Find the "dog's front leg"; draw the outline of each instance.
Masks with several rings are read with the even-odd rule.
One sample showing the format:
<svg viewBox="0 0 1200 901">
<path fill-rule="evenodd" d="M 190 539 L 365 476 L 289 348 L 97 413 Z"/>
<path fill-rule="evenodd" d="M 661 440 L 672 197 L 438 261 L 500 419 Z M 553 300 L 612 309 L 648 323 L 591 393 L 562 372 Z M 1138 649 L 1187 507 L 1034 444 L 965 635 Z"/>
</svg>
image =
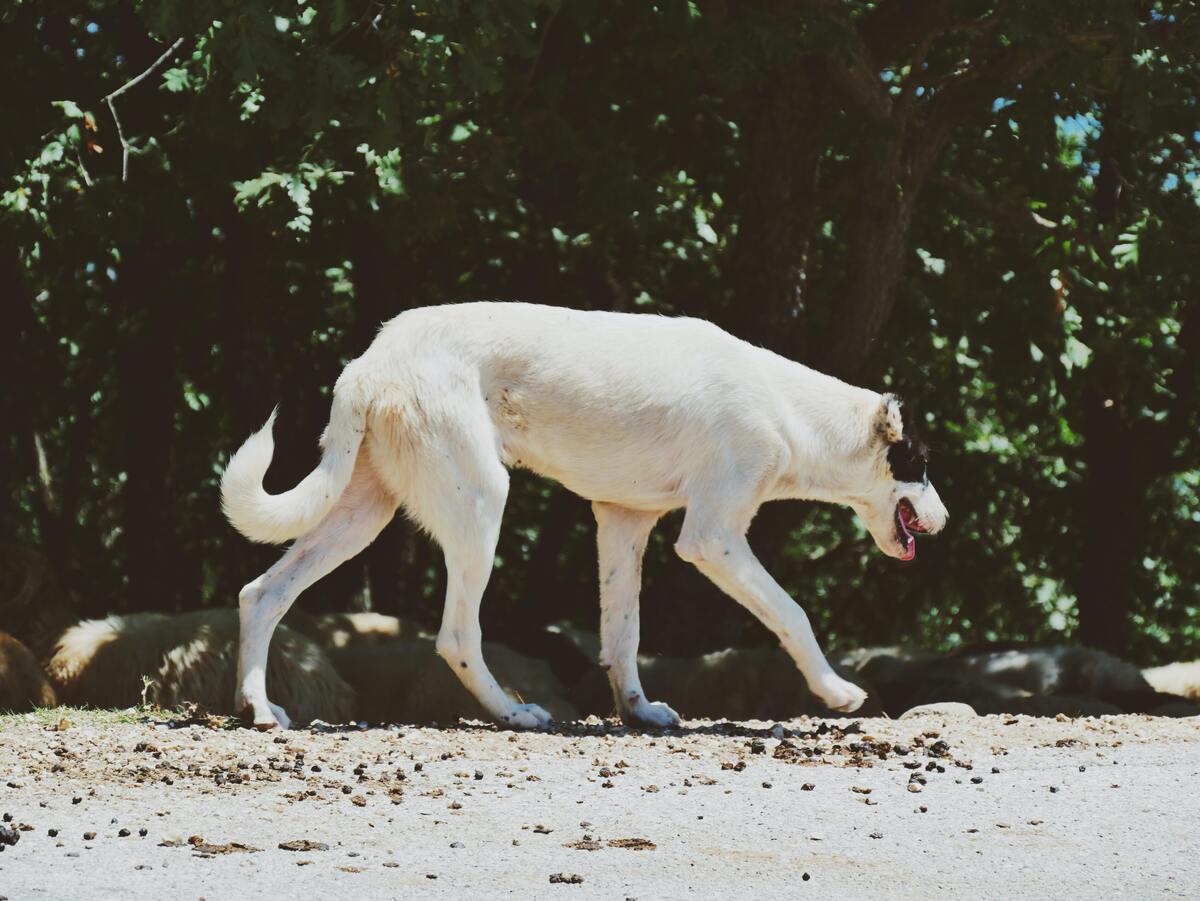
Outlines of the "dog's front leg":
<svg viewBox="0 0 1200 901">
<path fill-rule="evenodd" d="M 594 502 L 593 508 L 596 519 L 600 582 L 601 618 L 601 666 L 607 671 L 617 708 L 626 723 L 633 726 L 661 728 L 679 725 L 679 715 L 664 703 L 648 701 L 642 688 L 637 668 L 637 654 L 640 624 L 639 607 L 642 561 L 648 537 L 659 515 Z"/>
<path fill-rule="evenodd" d="M 804 676 L 811 691 L 831 709 L 849 713 L 859 708 L 868 696 L 863 690 L 838 676 L 829 665 L 816 640 L 806 613 L 773 578 L 753 553 L 745 537 L 745 529 L 717 519 L 695 515 L 690 507 L 675 551 L 683 558 L 692 563 L 722 590 L 743 605 L 777 636 Z"/>
</svg>

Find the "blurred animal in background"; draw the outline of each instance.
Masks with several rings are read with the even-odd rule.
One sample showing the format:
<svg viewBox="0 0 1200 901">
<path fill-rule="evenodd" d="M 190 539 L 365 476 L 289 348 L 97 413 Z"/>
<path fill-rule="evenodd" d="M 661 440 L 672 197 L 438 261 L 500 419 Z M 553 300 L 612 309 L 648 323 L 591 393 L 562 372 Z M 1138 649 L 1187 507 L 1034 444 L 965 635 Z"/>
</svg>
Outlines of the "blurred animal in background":
<svg viewBox="0 0 1200 901">
<path fill-rule="evenodd" d="M 686 718 L 745 720 L 782 720 L 803 716 L 842 718 L 852 714 L 830 711 L 820 699 L 810 692 L 803 677 L 788 654 L 777 648 L 726 649 L 694 657 L 668 657 L 638 656 L 638 667 L 647 691 L 662 699 Z M 570 695 L 581 713 L 607 716 L 615 711 L 607 677 L 599 670 L 583 678 Z M 882 710 L 869 684 L 860 677 L 854 680 L 868 692 L 867 702 L 852 716 L 879 716 Z M 834 666 L 841 675 L 854 675 L 847 668 Z"/>
<path fill-rule="evenodd" d="M 0 627 L 27 646 L 38 660 L 44 658 L 63 631 L 78 619 L 74 603 L 55 574 L 49 560 L 36 550 L 11 544 L 0 544 Z"/>
<path fill-rule="evenodd" d="M 356 692 L 358 717 L 373 723 L 449 723 L 459 718 L 489 720 L 489 714 L 438 657 L 435 640 L 431 637 L 415 637 L 375 643 L 348 644 L 330 649 L 330 657 L 337 670 Z M 547 711 L 558 721 L 575 720 L 579 714 L 566 698 L 566 691 L 547 662 L 522 655 L 502 645 L 486 642 L 483 647 L 498 683 L 518 704 L 525 696 L 537 696 Z"/>
<path fill-rule="evenodd" d="M 419 637 L 424 634 L 417 625 L 392 616 L 372 612 L 329 613 L 316 617 L 309 617 L 290 624 L 326 649 L 368 646 L 403 638 Z M 294 610 L 283 621 L 287 625 Z"/>
<path fill-rule="evenodd" d="M 223 609 L 172 615 L 145 613 L 83 621 L 68 629 L 58 640 L 46 669 L 62 702 L 75 705 L 124 708 L 148 702 L 168 709 L 190 700 L 215 713 L 231 714 L 236 668 L 238 611 Z M 354 714 L 354 692 L 338 675 L 316 642 L 283 625 L 276 634 L 267 677 L 303 721 L 347 722 Z"/>
<path fill-rule="evenodd" d="M 0 712 L 25 712 L 38 708 L 54 707 L 57 703 L 56 695 L 32 652 L 19 640 L 5 632 L 0 632 Z"/>
<path fill-rule="evenodd" d="M 1184 697 L 1194 701 L 1200 701 L 1200 659 L 1188 662 L 1179 662 L 1143 670 L 1143 675 L 1149 684 L 1157 691 Z"/>
<path fill-rule="evenodd" d="M 1183 703 L 1184 698 L 1155 690 L 1137 666 L 1095 649 L 1070 646 L 987 645 L 964 648 L 946 655 L 934 656 L 902 648 L 865 649 L 846 656 L 841 662 L 875 686 L 886 714 L 895 717 L 916 706 L 946 702 L 967 703 L 979 714 L 1007 714 L 1089 716 L 1126 713 L 1158 713 L 1162 715 L 1197 715 L 1200 707 Z"/>
</svg>

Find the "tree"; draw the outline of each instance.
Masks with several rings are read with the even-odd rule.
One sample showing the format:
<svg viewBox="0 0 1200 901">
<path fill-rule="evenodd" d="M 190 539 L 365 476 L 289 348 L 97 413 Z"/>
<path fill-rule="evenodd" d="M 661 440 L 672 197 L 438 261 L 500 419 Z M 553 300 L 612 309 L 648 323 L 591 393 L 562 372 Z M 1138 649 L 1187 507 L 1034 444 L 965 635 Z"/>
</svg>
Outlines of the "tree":
<svg viewBox="0 0 1200 901">
<path fill-rule="evenodd" d="M 279 452 L 268 487 L 292 484 L 313 465 L 334 377 L 384 320 L 411 306 L 485 297 L 709 317 L 749 339 L 852 380 L 913 395 L 929 412 L 937 478 L 955 519 L 903 575 L 872 551 L 863 531 L 845 511 L 783 505 L 755 523 L 755 547 L 827 634 L 842 640 L 939 644 L 1066 635 L 1149 659 L 1200 643 L 1195 617 L 1200 556 L 1185 535 L 1197 512 L 1194 265 L 1186 239 L 1196 214 L 1195 13 L 1180 4 L 1069 1 L 1062 4 L 835 0 L 570 4 L 539 0 L 479 4 L 367 3 L 70 0 L 51 9 L 21 1 L 4 13 L 0 65 L 14 86 L 0 218 L 0 289 L 15 315 L 0 337 L 5 382 L 38 386 L 3 395 L 4 538 L 41 545 L 91 613 L 225 604 L 275 553 L 242 543 L 220 518 L 215 487 L 223 459 L 281 401 Z M 594 528 L 586 505 L 543 482 L 516 478 L 485 614 L 489 632 L 518 643 L 538 620 L 595 618 Z M 644 619 L 647 647 L 683 653 L 767 637 L 672 555 L 669 520 L 650 543 Z M 304 596 L 309 609 L 340 609 L 354 602 L 436 623 L 439 555 L 403 521 L 366 553 Z M 1124 530 L 1094 528 L 1115 516 Z"/>
</svg>

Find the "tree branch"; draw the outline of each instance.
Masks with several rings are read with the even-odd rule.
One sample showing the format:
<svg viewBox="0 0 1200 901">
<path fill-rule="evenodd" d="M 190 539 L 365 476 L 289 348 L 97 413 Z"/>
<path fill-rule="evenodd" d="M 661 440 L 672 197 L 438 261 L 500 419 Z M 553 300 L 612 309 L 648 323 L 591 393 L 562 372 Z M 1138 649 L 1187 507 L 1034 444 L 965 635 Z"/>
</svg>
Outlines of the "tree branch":
<svg viewBox="0 0 1200 901">
<path fill-rule="evenodd" d="M 947 0 L 882 0 L 871 14 L 866 17 L 860 27 L 861 38 L 864 48 L 878 67 L 895 58 L 905 48 L 931 39 L 945 30 L 946 23 L 951 21 L 950 14 L 952 4 Z"/>
<path fill-rule="evenodd" d="M 933 183 L 958 195 L 978 209 L 988 214 L 996 220 L 1025 231 L 1040 233 L 1045 229 L 1057 229 L 1058 223 L 1044 217 L 1022 205 L 1010 203 L 994 198 L 978 186 L 944 174 L 933 174 L 930 178 Z"/>
<path fill-rule="evenodd" d="M 130 146 L 124 134 L 122 124 L 115 107 L 114 100 L 143 81 L 164 64 L 184 43 L 185 37 L 180 37 L 145 70 L 102 98 L 108 107 L 114 121 L 122 148 L 122 182 L 127 182 L 130 151 Z"/>
<path fill-rule="evenodd" d="M 843 16 L 835 16 L 845 38 L 843 44 L 828 54 L 830 72 L 834 75 L 838 86 L 851 100 L 880 120 L 891 120 L 892 103 L 887 89 L 879 77 L 879 69 L 857 29 L 851 21 Z"/>
</svg>

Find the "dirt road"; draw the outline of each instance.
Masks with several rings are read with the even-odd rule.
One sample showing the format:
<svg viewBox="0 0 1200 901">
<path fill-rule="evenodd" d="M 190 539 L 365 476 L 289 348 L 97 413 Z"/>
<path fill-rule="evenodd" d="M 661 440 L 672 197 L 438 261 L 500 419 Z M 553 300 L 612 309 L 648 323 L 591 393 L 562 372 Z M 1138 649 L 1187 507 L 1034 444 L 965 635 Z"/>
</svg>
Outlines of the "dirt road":
<svg viewBox="0 0 1200 901">
<path fill-rule="evenodd" d="M 1126 717 L 1065 721 L 999 717 L 730 724 L 695 722 L 672 734 L 637 734 L 598 720 L 543 734 L 501 732 L 488 727 L 410 728 L 268 734 L 175 722 L 110 723 L 92 714 L 0 718 L 0 841 L 0 897 L 107 899 L 377 898 L 428 897 L 697 898 L 715 896 L 889 898 L 1129 898 L 1200 895 L 1200 721 Z"/>
</svg>

